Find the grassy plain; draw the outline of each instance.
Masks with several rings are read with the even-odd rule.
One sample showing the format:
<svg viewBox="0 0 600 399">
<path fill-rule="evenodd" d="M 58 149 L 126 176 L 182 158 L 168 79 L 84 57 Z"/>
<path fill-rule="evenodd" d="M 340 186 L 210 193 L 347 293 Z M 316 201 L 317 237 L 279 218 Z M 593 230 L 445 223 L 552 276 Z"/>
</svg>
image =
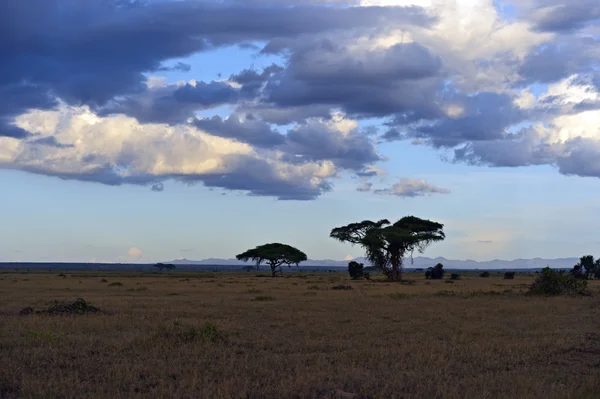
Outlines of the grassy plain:
<svg viewBox="0 0 600 399">
<path fill-rule="evenodd" d="M 410 285 L 375 281 L 351 281 L 343 273 L 285 274 L 281 278 L 257 277 L 256 273 L 173 273 L 166 274 L 71 272 L 62 277 L 54 273 L 0 273 L 0 398 L 328 398 L 341 397 L 376 398 L 600 398 L 600 282 L 592 281 L 593 297 L 526 298 L 523 294 L 536 275 L 517 275 L 516 280 L 503 280 L 499 273 L 483 279 L 476 274 L 464 274 L 458 282 L 426 281 L 421 274 L 406 276 L 416 282 Z M 71 301 L 79 297 L 108 313 L 77 316 L 56 316 L 45 314 L 18 315 L 22 308 L 48 309 L 55 301 Z M 332 290 L 333 285 L 352 285 L 352 290 Z"/>
</svg>

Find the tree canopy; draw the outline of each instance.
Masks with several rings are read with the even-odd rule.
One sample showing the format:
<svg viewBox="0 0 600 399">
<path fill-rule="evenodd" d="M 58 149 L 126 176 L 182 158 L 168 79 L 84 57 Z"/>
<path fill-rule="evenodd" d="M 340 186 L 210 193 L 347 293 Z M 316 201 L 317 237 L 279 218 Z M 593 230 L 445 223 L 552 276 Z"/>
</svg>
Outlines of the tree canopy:
<svg viewBox="0 0 600 399">
<path fill-rule="evenodd" d="M 275 276 L 278 268 L 285 264 L 289 267 L 293 264 L 297 266 L 300 262 L 308 260 L 305 253 L 296 248 L 286 244 L 276 243 L 268 243 L 248 250 L 240 254 L 236 255 L 236 259 L 243 261 L 251 260 L 255 262 L 258 269 L 261 263 L 264 262 L 270 266 L 273 278 Z"/>
<path fill-rule="evenodd" d="M 581 257 L 579 262 L 574 266 L 570 273 L 573 277 L 583 279 L 589 279 L 592 277 L 600 278 L 600 259 L 594 260 L 594 256 L 590 255 L 586 255 Z"/>
<path fill-rule="evenodd" d="M 392 225 L 386 218 L 375 222 L 367 220 L 332 229 L 330 236 L 339 241 L 360 245 L 365 249 L 367 258 L 374 266 L 391 280 L 401 280 L 403 268 L 403 258 L 408 255 L 412 258 L 415 251 L 422 253 L 430 243 L 444 240 L 443 224 L 412 216 L 405 216 Z"/>
</svg>

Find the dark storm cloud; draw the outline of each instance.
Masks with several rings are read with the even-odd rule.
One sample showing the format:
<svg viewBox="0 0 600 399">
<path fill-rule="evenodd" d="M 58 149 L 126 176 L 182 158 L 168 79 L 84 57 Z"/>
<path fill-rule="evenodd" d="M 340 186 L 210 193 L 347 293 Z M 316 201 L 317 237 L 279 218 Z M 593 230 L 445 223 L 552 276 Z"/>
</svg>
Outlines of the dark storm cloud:
<svg viewBox="0 0 600 399">
<path fill-rule="evenodd" d="M 404 110 L 426 114 L 435 113 L 433 101 L 436 91 L 440 86 L 441 59 L 419 44 L 413 43 L 395 45 L 388 49 L 371 50 L 359 55 L 354 54 L 347 45 L 336 45 L 330 40 L 318 40 L 313 43 L 298 43 L 299 49 L 293 49 L 286 70 L 274 75 L 266 85 L 264 92 L 265 102 L 282 107 L 302 107 L 312 105 L 329 105 L 341 107 L 347 113 L 361 117 L 384 116 Z"/>
<path fill-rule="evenodd" d="M 25 81 L 41 92 L 49 92 L 72 104 L 102 105 L 115 96 L 141 92 L 145 89 L 143 72 L 161 70 L 163 61 L 222 46 L 281 37 L 290 37 L 339 29 L 383 25 L 402 21 L 415 24 L 428 24 L 428 18 L 420 9 L 384 8 L 365 9 L 329 7 L 262 7 L 222 4 L 211 1 L 161 1 L 125 3 L 121 1 L 97 0 L 78 1 L 62 0 L 6 0 L 0 3 L 0 90 L 14 84 L 17 91 Z M 28 107 L 51 108 L 53 103 L 38 104 L 38 100 L 31 96 Z M 6 110 L 0 117 L 14 116 L 19 110 Z M 4 97 L 10 102 L 12 97 Z"/>
</svg>

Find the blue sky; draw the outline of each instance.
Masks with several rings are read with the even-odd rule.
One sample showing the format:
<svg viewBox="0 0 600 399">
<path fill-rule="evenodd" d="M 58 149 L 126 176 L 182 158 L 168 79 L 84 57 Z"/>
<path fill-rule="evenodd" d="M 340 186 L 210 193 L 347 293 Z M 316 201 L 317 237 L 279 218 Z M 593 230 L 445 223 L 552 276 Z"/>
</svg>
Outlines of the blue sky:
<svg viewBox="0 0 600 399">
<path fill-rule="evenodd" d="M 284 7 L 293 1 L 250 2 L 158 1 L 121 8 L 97 1 L 79 5 L 58 1 L 66 7 L 41 24 L 30 10 L 15 6 L 2 16 L 20 23 L 5 25 L 12 35 L 1 36 L 0 56 L 9 61 L 0 68 L 0 92 L 10 101 L 0 107 L 0 185 L 6 189 L 0 199 L 4 217 L 0 229 L 0 261 L 70 261 L 151 262 L 175 259 L 229 258 L 250 247 L 274 240 L 295 245 L 315 260 L 363 256 L 361 250 L 328 238 L 331 228 L 363 219 L 397 219 L 410 214 L 444 223 L 447 239 L 428 248 L 425 255 L 475 260 L 580 256 L 600 248 L 600 222 L 600 93 L 598 22 L 589 18 L 589 9 L 600 6 L 584 1 L 572 3 L 568 22 L 560 3 L 531 0 L 519 3 L 476 0 L 430 6 L 428 1 L 375 1 L 344 9 L 321 2 L 297 9 Z M 83 24 L 67 25 L 72 11 L 98 23 L 96 32 Z M 242 22 L 249 12 L 255 16 L 247 26 Z M 156 25 L 148 25 L 146 15 L 154 15 Z"/>
</svg>

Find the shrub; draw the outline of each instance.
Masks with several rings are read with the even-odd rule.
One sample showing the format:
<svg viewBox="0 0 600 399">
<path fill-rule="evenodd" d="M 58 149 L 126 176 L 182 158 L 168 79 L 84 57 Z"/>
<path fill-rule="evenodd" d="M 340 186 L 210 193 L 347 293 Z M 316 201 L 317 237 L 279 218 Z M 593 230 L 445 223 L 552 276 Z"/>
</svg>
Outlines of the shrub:
<svg viewBox="0 0 600 399">
<path fill-rule="evenodd" d="M 369 274 L 364 272 L 364 264 L 356 262 L 357 261 L 351 261 L 348 265 L 348 272 L 351 278 L 351 279 L 356 280 L 362 279 L 364 278 L 369 279 Z"/>
<path fill-rule="evenodd" d="M 425 275 L 426 279 L 443 279 L 444 274 L 445 272 L 443 269 L 443 264 L 439 263 L 434 267 L 429 267 L 426 272 Z"/>
<path fill-rule="evenodd" d="M 456 273 L 452 273 L 451 276 L 451 280 L 457 280 L 461 279 L 461 278 L 460 274 Z"/>
<path fill-rule="evenodd" d="M 587 288 L 587 281 L 578 279 L 572 275 L 568 274 L 563 271 L 556 271 L 546 266 L 529 288 L 528 295 L 558 296 L 559 295 L 591 295 L 590 291 Z"/>
<path fill-rule="evenodd" d="M 505 272 L 504 275 L 504 279 L 510 279 L 510 280 L 514 279 L 516 273 L 514 272 Z"/>
<path fill-rule="evenodd" d="M 107 283 L 108 281 L 108 280 L 103 278 L 102 280 L 101 278 L 101 282 L 103 283 Z"/>
<path fill-rule="evenodd" d="M 400 282 L 401 284 L 406 285 L 415 285 L 417 283 L 416 280 L 408 279 L 402 279 Z"/>
<path fill-rule="evenodd" d="M 485 278 L 486 278 L 490 277 L 490 273 L 487 271 L 485 271 L 481 273 L 480 276 L 480 277 Z"/>
<path fill-rule="evenodd" d="M 454 284 L 454 280 L 445 280 L 445 283 L 452 284 Z"/>
<path fill-rule="evenodd" d="M 113 286 L 122 286 L 124 285 L 120 282 L 114 282 L 107 285 L 110 287 Z"/>
</svg>

